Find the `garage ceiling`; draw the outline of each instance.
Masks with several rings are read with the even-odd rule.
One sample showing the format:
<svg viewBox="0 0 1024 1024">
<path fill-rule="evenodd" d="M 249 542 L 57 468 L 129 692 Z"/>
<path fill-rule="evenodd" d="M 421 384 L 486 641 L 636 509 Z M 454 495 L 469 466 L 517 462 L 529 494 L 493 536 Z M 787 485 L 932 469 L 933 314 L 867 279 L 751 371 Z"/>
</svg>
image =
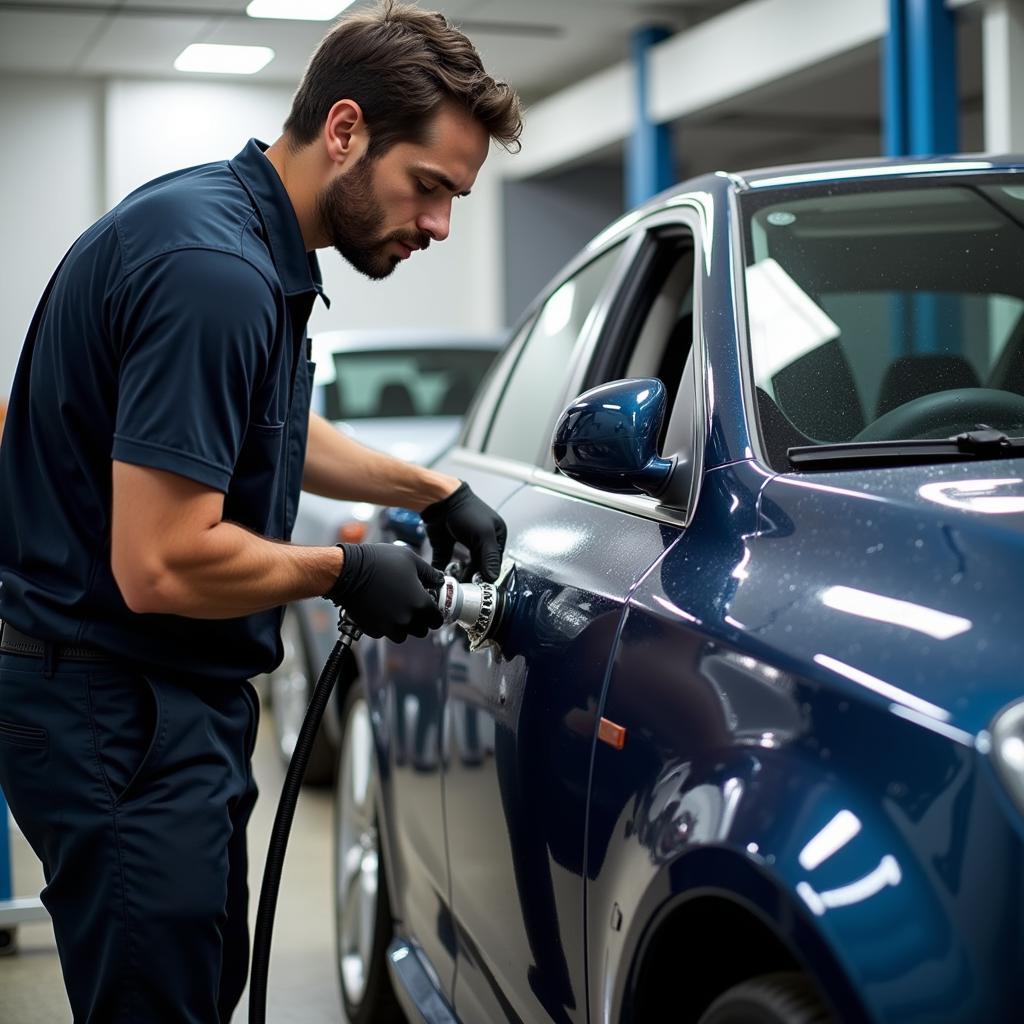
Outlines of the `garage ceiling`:
<svg viewBox="0 0 1024 1024">
<path fill-rule="evenodd" d="M 294 86 L 328 24 L 323 22 L 290 22 L 248 18 L 245 14 L 246 0 L 18 0 L 0 0 L 0 74 L 71 75 L 102 77 L 174 78 L 173 61 L 185 46 L 194 42 L 272 46 L 276 55 L 268 66 L 245 80 Z M 470 33 L 491 72 L 514 83 L 529 103 L 623 59 L 628 53 L 630 33 L 641 25 L 660 24 L 676 32 L 736 5 L 741 0 L 514 0 L 437 0 L 423 5 L 440 9 Z M 372 0 L 356 0 L 351 9 L 369 6 Z"/>
</svg>

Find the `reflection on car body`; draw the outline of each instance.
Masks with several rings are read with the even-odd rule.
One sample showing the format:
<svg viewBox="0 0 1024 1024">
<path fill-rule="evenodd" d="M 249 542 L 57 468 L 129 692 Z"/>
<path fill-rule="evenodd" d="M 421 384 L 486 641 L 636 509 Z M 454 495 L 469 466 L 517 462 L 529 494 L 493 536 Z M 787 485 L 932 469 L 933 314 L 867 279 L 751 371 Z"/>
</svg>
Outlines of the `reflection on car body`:
<svg viewBox="0 0 1024 1024">
<path fill-rule="evenodd" d="M 1024 481 L 1016 439 L 1024 435 L 1024 163 L 956 160 L 799 168 L 704 177 L 653 201 L 601 234 L 536 300 L 483 385 L 457 443 L 437 467 L 468 480 L 508 523 L 506 609 L 492 643 L 472 652 L 456 630 L 396 647 L 385 642 L 361 650 L 360 690 L 374 712 L 382 851 L 394 920 L 389 977 L 408 1008 L 427 992 L 440 1020 L 595 1022 L 704 1019 L 712 1005 L 787 998 L 818 1020 L 926 1022 L 1014 1021 L 1019 1015 L 1022 911 L 1014 897 L 1024 856 L 1024 602 Z"/>
</svg>

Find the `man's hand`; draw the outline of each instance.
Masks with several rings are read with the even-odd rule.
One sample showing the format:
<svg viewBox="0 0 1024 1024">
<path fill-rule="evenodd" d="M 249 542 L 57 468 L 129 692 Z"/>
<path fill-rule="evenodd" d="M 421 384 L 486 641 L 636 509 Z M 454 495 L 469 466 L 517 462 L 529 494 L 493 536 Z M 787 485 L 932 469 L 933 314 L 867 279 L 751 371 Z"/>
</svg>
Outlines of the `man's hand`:
<svg viewBox="0 0 1024 1024">
<path fill-rule="evenodd" d="M 507 534 L 506 524 L 497 513 L 473 493 L 468 484 L 464 482 L 446 498 L 428 506 L 421 513 L 433 551 L 432 565 L 442 570 L 449 564 L 456 541 L 464 544 L 471 552 L 472 568 L 478 570 L 486 582 L 494 582 L 499 575 Z"/>
<path fill-rule="evenodd" d="M 436 600 L 426 588 L 440 588 L 444 576 L 405 546 L 377 543 L 364 545 L 340 544 L 345 559 L 339 577 L 325 597 L 343 608 L 363 633 L 375 638 L 386 637 L 400 643 L 410 634 L 424 638 L 429 629 L 441 627 L 443 619 Z"/>
</svg>

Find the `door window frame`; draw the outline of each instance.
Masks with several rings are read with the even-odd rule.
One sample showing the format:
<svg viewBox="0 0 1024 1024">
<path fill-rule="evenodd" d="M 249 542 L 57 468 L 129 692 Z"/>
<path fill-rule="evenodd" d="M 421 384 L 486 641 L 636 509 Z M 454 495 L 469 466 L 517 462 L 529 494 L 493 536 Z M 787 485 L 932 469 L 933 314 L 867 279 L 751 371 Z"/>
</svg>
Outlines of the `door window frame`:
<svg viewBox="0 0 1024 1024">
<path fill-rule="evenodd" d="M 471 425 L 464 444 L 450 452 L 453 461 L 471 468 L 518 479 L 542 488 L 683 528 L 692 521 L 699 497 L 709 425 L 707 352 L 704 340 L 702 271 L 708 249 L 702 209 L 696 200 L 674 196 L 671 208 L 661 208 L 631 222 L 573 261 L 532 304 L 520 322 L 521 339 L 514 343 L 515 361 L 506 373 L 504 368 L 510 360 L 503 357 L 487 387 L 486 402 L 482 400 L 478 412 L 487 425 L 483 432 Z M 573 276 L 617 244 L 623 252 L 604 285 L 570 356 L 573 369 L 562 389 L 562 409 L 578 395 L 597 357 L 614 341 L 607 336 L 625 310 L 622 305 L 643 300 L 634 290 L 642 286 L 643 267 L 636 267 L 638 255 L 657 233 L 671 227 L 684 227 L 692 235 L 694 250 L 694 334 L 691 345 L 692 374 L 685 372 L 669 415 L 668 437 L 678 430 L 678 416 L 689 415 L 692 425 L 689 497 L 685 508 L 671 508 L 646 495 L 611 493 L 570 479 L 555 470 L 549 443 L 539 452 L 533 464 L 491 455 L 482 450 L 508 375 L 512 373 L 537 315 L 550 296 Z M 687 377 L 692 375 L 692 392 L 683 388 Z"/>
</svg>

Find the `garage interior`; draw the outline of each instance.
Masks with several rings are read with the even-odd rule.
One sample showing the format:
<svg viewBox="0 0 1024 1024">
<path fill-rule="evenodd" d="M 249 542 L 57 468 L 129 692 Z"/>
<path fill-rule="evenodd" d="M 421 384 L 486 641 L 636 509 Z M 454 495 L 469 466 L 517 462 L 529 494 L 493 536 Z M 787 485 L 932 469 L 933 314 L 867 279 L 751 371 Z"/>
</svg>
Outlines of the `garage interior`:
<svg viewBox="0 0 1024 1024">
<path fill-rule="evenodd" d="M 309 334 L 342 329 L 430 329 L 491 335 L 508 333 L 540 290 L 587 242 L 624 213 L 675 183 L 710 172 L 847 159 L 982 153 L 1024 153 L 1024 0 L 933 0 L 951 35 L 937 62 L 926 60 L 927 37 L 894 40 L 892 14 L 914 0 L 454 0 L 421 1 L 418 6 L 439 9 L 474 39 L 489 70 L 518 89 L 527 107 L 521 153 L 509 155 L 494 146 L 469 199 L 456 208 L 451 239 L 384 282 L 369 282 L 332 253 L 321 255 L 325 289 L 336 300 L 331 310 L 316 304 Z M 170 170 L 232 156 L 251 136 L 272 142 L 279 134 L 296 84 L 329 22 L 249 17 L 244 0 L 0 0 L 0 235 L 6 248 L 0 284 L 0 397 L 9 393 L 26 328 L 54 266 L 77 236 L 132 189 Z M 331 874 L 331 795 L 323 786 L 303 791 L 285 869 L 270 978 L 269 1020 L 322 1024 L 345 1020 L 338 989 L 330 902 L 323 896 Z M 0 930 L 6 928 L 11 948 L 0 956 L 0 1024 L 64 1024 L 71 1019 L 51 928 L 36 901 L 44 880 L 38 863 L 0 798 Z M 251 893 L 258 893 L 269 830 L 284 774 L 264 706 L 254 771 L 262 794 L 249 829 Z M 176 72 L 175 59 L 193 42 L 271 47 L 274 57 L 253 75 Z M 901 44 L 904 75 L 931 74 L 931 100 L 908 98 L 913 88 L 892 71 Z M 245 999 L 233 1019 L 246 1018 Z"/>
</svg>

